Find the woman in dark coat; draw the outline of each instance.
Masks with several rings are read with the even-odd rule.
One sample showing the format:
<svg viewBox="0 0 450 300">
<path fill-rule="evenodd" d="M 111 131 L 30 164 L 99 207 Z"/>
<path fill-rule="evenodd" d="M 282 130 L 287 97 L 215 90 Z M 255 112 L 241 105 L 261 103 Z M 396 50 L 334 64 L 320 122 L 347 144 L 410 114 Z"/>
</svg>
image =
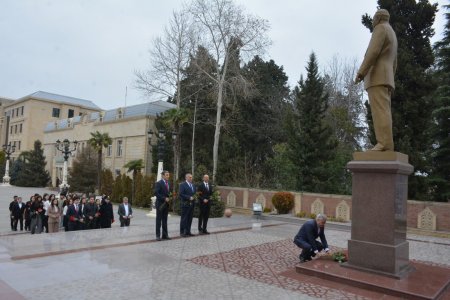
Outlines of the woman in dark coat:
<svg viewBox="0 0 450 300">
<path fill-rule="evenodd" d="M 103 198 L 103 199 L 99 209 L 99 216 L 100 224 L 101 228 L 111 228 L 111 225 L 114 221 L 113 207 L 108 197 Z"/>
</svg>

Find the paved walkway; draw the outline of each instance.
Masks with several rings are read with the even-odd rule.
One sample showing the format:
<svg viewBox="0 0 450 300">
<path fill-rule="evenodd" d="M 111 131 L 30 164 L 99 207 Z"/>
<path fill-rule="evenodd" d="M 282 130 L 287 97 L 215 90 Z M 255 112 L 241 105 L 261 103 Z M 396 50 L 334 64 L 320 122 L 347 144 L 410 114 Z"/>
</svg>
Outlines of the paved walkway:
<svg viewBox="0 0 450 300">
<path fill-rule="evenodd" d="M 256 220 L 248 216 L 234 215 L 230 218 L 211 219 L 208 227 L 211 234 L 186 238 L 179 238 L 179 216 L 169 217 L 169 234 L 173 240 L 158 242 L 154 240 L 155 220 L 147 215 L 148 211 L 136 209 L 130 228 L 120 228 L 115 222 L 111 229 L 44 234 L 10 233 L 6 210 L 11 198 L 3 188 L 0 192 L 0 223 L 2 230 L 0 237 L 0 299 L 202 299 L 381 299 L 383 295 L 352 290 L 336 285 L 323 285 L 313 278 L 299 281 L 292 273 L 298 261 L 299 250 L 291 242 L 300 225 L 274 220 Z M 450 239 L 410 235 L 410 258 L 450 268 Z M 344 249 L 351 234 L 347 231 L 327 228 L 327 237 L 332 249 Z M 10 190 L 32 195 L 36 189 Z M 195 234 L 197 226 L 195 218 L 192 227 Z"/>
</svg>

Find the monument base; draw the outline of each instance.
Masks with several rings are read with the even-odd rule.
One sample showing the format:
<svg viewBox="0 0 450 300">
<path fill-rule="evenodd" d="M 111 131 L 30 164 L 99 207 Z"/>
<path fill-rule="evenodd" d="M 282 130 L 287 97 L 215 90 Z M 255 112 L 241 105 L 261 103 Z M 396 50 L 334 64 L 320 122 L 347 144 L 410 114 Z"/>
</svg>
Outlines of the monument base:
<svg viewBox="0 0 450 300">
<path fill-rule="evenodd" d="M 352 196 L 352 219 L 351 238 L 348 242 L 349 261 L 348 266 L 355 269 L 364 270 L 397 278 L 405 277 L 412 269 L 409 265 L 409 247 L 406 239 L 407 205 L 408 175 L 412 173 L 413 168 L 408 162 L 408 157 L 401 153 L 390 151 L 381 152 L 373 151 L 354 153 L 354 160 L 348 163 L 348 169 L 353 173 Z"/>
<path fill-rule="evenodd" d="M 317 284 L 327 286 L 328 283 L 331 286 L 338 284 L 347 286 L 346 291 L 360 295 L 364 295 L 364 291 L 369 291 L 406 299 L 438 299 L 441 297 L 449 296 L 450 280 L 450 273 L 448 268 L 433 266 L 417 262 L 410 262 L 409 264 L 415 271 L 408 276 L 401 279 L 396 279 L 384 274 L 375 274 L 370 270 L 359 270 L 351 268 L 340 267 L 346 264 L 340 264 L 329 259 L 320 258 L 296 266 L 297 273 L 322 279 L 323 281 L 319 282 L 313 281 Z"/>
<path fill-rule="evenodd" d="M 350 240 L 348 242 L 349 251 L 348 253 L 349 257 L 353 257 L 350 262 L 343 264 L 342 266 L 370 272 L 399 279 L 404 277 L 414 270 L 409 264 L 409 246 L 408 242 L 403 242 L 397 245 L 391 245 L 372 243 L 364 241 Z M 363 252 L 365 256 L 358 255 Z"/>
</svg>

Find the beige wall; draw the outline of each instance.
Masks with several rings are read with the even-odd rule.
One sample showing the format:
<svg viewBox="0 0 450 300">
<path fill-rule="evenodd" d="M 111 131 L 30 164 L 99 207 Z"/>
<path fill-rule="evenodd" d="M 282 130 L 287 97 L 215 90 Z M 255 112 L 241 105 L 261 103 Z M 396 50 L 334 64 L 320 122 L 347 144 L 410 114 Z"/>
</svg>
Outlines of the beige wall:
<svg viewBox="0 0 450 300">
<path fill-rule="evenodd" d="M 44 150 L 44 154 L 47 160 L 47 169 L 50 173 L 52 177 L 52 185 L 56 186 L 56 177 L 62 178 L 60 175 L 63 164 L 62 154 L 55 150 L 55 144 L 58 139 L 62 141 L 67 138 L 71 141 L 77 140 L 81 144 L 86 144 L 91 137 L 91 132 L 98 131 L 102 133 L 108 133 L 112 140 L 112 148 L 111 155 L 108 157 L 107 148 L 103 148 L 103 167 L 111 170 L 114 175 L 117 170 L 124 174 L 127 170 L 123 167 L 128 161 L 139 159 L 143 159 L 144 165 L 149 166 L 144 169 L 149 171 L 151 167 L 151 157 L 149 150 L 147 139 L 147 133 L 149 126 L 155 131 L 154 121 L 154 117 L 148 116 L 130 118 L 104 122 L 94 121 L 74 124 L 73 128 L 63 129 L 58 129 L 45 132 L 43 140 Z M 122 141 L 122 155 L 118 156 L 117 149 L 119 141 Z M 70 167 L 74 157 L 70 157 L 68 162 Z M 78 149 L 80 151 L 81 145 Z"/>
<path fill-rule="evenodd" d="M 39 139 L 42 142 L 44 138 L 44 130 L 45 126 L 48 122 L 55 121 L 62 118 L 67 118 L 68 110 L 73 108 L 75 117 L 82 113 L 89 113 L 99 111 L 81 107 L 76 105 L 70 105 L 65 103 L 61 103 L 36 99 L 28 99 L 14 102 L 5 107 L 5 111 L 10 113 L 10 122 L 8 132 L 11 132 L 11 125 L 13 129 L 12 134 L 9 134 L 8 140 L 12 142 L 16 142 L 16 152 L 10 156 L 14 159 L 18 157 L 22 151 L 31 150 L 33 149 L 34 141 Z M 53 108 L 60 108 L 60 117 L 58 118 L 52 116 Z M 17 108 L 19 108 L 19 114 L 17 117 Z M 22 133 L 19 128 L 22 123 Z M 23 106 L 23 116 L 21 112 Z M 15 129 L 17 124 L 17 134 Z M 18 147 L 20 141 L 20 150 Z M 11 113 L 14 109 L 14 114 Z"/>
</svg>

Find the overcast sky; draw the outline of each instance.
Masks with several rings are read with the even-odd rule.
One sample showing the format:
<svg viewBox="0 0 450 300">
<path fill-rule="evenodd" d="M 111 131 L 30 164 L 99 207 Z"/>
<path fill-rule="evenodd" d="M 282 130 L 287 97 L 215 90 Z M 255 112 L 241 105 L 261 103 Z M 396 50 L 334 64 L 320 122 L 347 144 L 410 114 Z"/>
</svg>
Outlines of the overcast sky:
<svg viewBox="0 0 450 300">
<path fill-rule="evenodd" d="M 90 100 L 105 110 L 125 106 L 125 90 L 128 85 L 127 105 L 138 104 L 148 100 L 138 91 L 133 89 L 134 70 L 144 70 L 148 65 L 148 52 L 153 38 L 161 34 L 173 11 L 181 8 L 181 0 L 0 0 L 0 96 L 15 99 L 28 95 L 38 90 Z M 311 51 L 316 53 L 321 69 L 325 67 L 336 54 L 345 59 L 357 58 L 361 62 L 370 37 L 370 32 L 361 25 L 361 16 L 365 13 L 372 15 L 376 10 L 377 0 L 372 0 L 238 0 L 248 12 L 268 20 L 272 28 L 267 32 L 273 43 L 263 58 L 272 59 L 286 71 L 291 86 L 295 85 L 302 74 Z M 433 42 L 442 37 L 444 22 L 443 11 L 439 11 L 435 23 L 436 35 Z M 445 1 L 430 1 L 441 6 Z"/>
</svg>

